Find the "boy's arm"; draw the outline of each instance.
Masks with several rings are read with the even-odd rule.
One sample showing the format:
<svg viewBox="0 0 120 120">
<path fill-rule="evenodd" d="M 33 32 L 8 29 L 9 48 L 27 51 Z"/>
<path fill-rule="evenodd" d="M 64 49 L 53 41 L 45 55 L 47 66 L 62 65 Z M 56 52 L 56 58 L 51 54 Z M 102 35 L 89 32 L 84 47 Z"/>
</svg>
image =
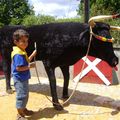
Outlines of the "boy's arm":
<svg viewBox="0 0 120 120">
<path fill-rule="evenodd" d="M 25 57 L 22 55 L 17 54 L 17 55 L 14 56 L 14 62 L 16 63 L 14 63 L 16 66 L 16 70 L 19 71 L 25 71 L 30 69 L 31 68 L 35 67 L 35 63 L 29 63 L 27 66 L 24 61 L 25 61 Z M 36 53 L 36 51 L 34 51 L 32 55 L 34 56 Z"/>
<path fill-rule="evenodd" d="M 19 66 L 15 69 L 18 71 L 25 71 L 30 69 L 31 68 L 35 67 L 35 63 L 31 63 L 27 66 Z"/>
<path fill-rule="evenodd" d="M 25 71 L 30 69 L 30 66 L 19 66 L 15 68 L 17 69 L 15 70 L 20 71 Z"/>
<path fill-rule="evenodd" d="M 33 56 L 34 58 L 37 52 L 35 49 L 33 52 L 29 57 L 29 60 L 30 62 L 33 58 Z"/>
<path fill-rule="evenodd" d="M 33 62 L 31 63 L 27 66 L 19 66 L 15 69 L 18 71 L 25 71 L 30 69 L 31 68 L 35 67 L 35 63 Z"/>
</svg>

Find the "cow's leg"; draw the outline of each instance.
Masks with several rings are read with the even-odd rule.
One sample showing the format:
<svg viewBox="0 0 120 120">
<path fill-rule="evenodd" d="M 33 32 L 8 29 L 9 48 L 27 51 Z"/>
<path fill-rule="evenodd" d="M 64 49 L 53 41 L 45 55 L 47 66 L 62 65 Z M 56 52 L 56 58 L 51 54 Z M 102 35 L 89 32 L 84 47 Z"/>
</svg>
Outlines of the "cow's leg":
<svg viewBox="0 0 120 120">
<path fill-rule="evenodd" d="M 53 68 L 45 67 L 45 69 L 47 73 L 49 79 L 51 91 L 52 99 L 54 108 L 57 110 L 63 110 L 63 108 L 60 104 L 58 100 L 56 88 L 56 82 L 55 73 L 55 69 Z"/>
<path fill-rule="evenodd" d="M 62 71 L 64 79 L 63 93 L 63 96 L 61 96 L 65 99 L 67 99 L 69 97 L 68 92 L 69 78 L 70 77 L 69 70 L 69 66 L 62 66 L 64 67 L 60 67 Z"/>
<path fill-rule="evenodd" d="M 7 52 L 7 47 L 6 50 L 2 49 L 2 56 L 3 70 L 5 75 L 6 83 L 6 92 L 10 94 L 14 93 L 13 92 L 13 91 L 10 84 L 11 72 L 11 57 L 10 52 L 11 54 L 10 50 L 8 51 Z"/>
<path fill-rule="evenodd" d="M 10 84 L 11 74 L 11 64 L 9 63 L 5 60 L 3 60 L 3 70 L 5 75 L 6 81 L 6 92 L 10 94 L 14 93 L 13 92 L 13 91 Z"/>
</svg>

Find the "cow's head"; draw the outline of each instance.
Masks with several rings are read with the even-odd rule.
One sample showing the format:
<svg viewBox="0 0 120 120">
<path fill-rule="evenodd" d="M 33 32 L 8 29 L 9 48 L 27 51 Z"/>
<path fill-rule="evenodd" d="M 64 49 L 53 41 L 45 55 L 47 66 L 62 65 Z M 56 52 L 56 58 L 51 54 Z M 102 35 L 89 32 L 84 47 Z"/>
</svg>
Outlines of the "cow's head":
<svg viewBox="0 0 120 120">
<path fill-rule="evenodd" d="M 114 53 L 112 41 L 112 37 L 110 33 L 110 29 L 119 29 L 119 27 L 113 27 L 112 25 L 112 27 L 105 23 L 99 22 L 95 22 L 98 21 L 100 20 L 98 19 L 102 19 L 105 18 L 103 19 L 113 18 L 113 16 L 101 16 L 97 17 L 99 16 L 95 17 L 94 17 L 89 20 L 89 25 L 91 26 L 80 34 L 80 38 L 82 42 L 85 45 L 83 46 L 88 46 L 90 37 L 90 33 L 92 35 L 91 44 L 89 54 L 90 55 L 94 56 L 106 61 L 110 66 L 115 67 L 118 63 L 118 59 L 115 55 Z M 114 17 L 116 17 L 115 15 Z"/>
</svg>

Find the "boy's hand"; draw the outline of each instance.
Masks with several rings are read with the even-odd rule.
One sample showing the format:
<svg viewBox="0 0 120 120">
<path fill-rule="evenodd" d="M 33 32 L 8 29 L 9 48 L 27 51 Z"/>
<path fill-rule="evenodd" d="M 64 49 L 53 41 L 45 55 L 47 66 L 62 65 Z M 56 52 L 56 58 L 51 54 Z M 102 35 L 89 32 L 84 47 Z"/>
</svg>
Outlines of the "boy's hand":
<svg viewBox="0 0 120 120">
<path fill-rule="evenodd" d="M 37 50 L 34 50 L 32 53 L 33 58 L 35 55 L 36 57 L 37 51 Z"/>
<path fill-rule="evenodd" d="M 36 62 L 31 62 L 33 63 L 29 63 L 29 67 L 32 68 L 34 68 L 36 66 L 35 63 Z"/>
<path fill-rule="evenodd" d="M 30 56 L 29 57 L 29 61 L 30 61 L 36 56 L 37 52 L 37 50 L 34 50 Z"/>
</svg>

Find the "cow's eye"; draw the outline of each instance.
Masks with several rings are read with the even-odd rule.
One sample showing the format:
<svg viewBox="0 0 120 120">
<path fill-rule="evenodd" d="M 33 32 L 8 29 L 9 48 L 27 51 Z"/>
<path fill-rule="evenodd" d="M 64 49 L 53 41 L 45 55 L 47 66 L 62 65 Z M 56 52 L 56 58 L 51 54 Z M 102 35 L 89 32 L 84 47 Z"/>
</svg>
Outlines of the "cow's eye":
<svg viewBox="0 0 120 120">
<path fill-rule="evenodd" d="M 113 38 L 109 35 L 110 36 L 106 36 L 107 39 L 111 39 Z"/>
</svg>

